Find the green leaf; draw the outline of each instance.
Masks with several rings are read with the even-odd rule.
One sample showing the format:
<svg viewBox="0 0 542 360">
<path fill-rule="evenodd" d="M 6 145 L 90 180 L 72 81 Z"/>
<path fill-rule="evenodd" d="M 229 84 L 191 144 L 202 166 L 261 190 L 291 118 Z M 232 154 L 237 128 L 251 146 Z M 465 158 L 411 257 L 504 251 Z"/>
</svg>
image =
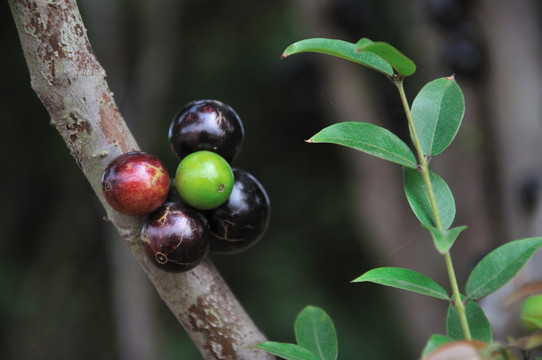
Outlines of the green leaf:
<svg viewBox="0 0 542 360">
<path fill-rule="evenodd" d="M 354 280 L 352 282 L 371 282 L 414 292 L 444 300 L 449 300 L 449 297 L 446 291 L 436 282 L 427 276 L 413 270 L 403 268 L 391 267 L 383 267 L 370 270 Z"/>
<path fill-rule="evenodd" d="M 454 341 L 455 340 L 447 336 L 439 334 L 433 334 L 431 336 L 423 350 L 422 354 L 422 358 L 426 357 L 430 353 L 439 347 L 446 344 L 450 343 Z"/>
<path fill-rule="evenodd" d="M 466 294 L 469 299 L 479 299 L 492 293 L 504 285 L 516 275 L 538 249 L 542 247 L 542 237 L 534 237 L 520 240 L 516 240 L 505 244 L 495 249 L 483 258 L 476 266 L 471 273 L 467 281 L 466 288 Z"/>
<path fill-rule="evenodd" d="M 448 230 L 441 230 L 429 225 L 423 225 L 426 229 L 430 231 L 436 248 L 442 255 L 448 252 L 461 232 L 468 228 L 465 226 L 456 227 Z"/>
<path fill-rule="evenodd" d="M 389 76 L 393 75 L 393 69 L 388 62 L 383 59 L 379 56 L 372 52 L 356 52 L 356 44 L 348 42 L 342 40 L 322 38 L 312 38 L 299 41 L 292 44 L 285 49 L 281 57 L 284 58 L 291 55 L 305 52 L 320 53 L 334 56 L 360 64 L 375 70 Z"/>
<path fill-rule="evenodd" d="M 398 137 L 388 130 L 373 124 L 353 121 L 333 124 L 323 129 L 306 142 L 313 143 L 331 143 L 345 146 L 368 153 L 372 155 L 404 166 L 410 168 L 416 168 L 416 160 L 415 156 L 409 147 Z"/>
<path fill-rule="evenodd" d="M 473 301 L 469 300 L 466 304 L 465 308 L 467 320 L 473 340 L 478 340 L 490 344 L 493 338 L 491 326 L 485 314 L 479 305 Z M 458 312 L 454 305 L 449 305 L 446 320 L 446 325 L 447 335 L 451 338 L 457 340 L 465 339 Z"/>
<path fill-rule="evenodd" d="M 258 344 L 256 347 L 261 349 L 273 355 L 275 355 L 287 360 L 320 360 L 320 358 L 316 355 L 310 351 L 300 346 L 295 344 L 274 342 L 269 341 Z"/>
<path fill-rule="evenodd" d="M 410 168 L 403 167 L 403 177 L 405 194 L 410 205 L 413 211 L 423 225 L 431 227 L 436 227 L 436 221 L 431 207 L 427 190 L 422 174 L 418 171 Z M 447 230 L 453 222 L 456 210 L 454 197 L 445 181 L 435 173 L 431 171 L 429 172 L 436 203 L 438 209 L 441 222 L 443 229 Z"/>
<path fill-rule="evenodd" d="M 440 78 L 430 82 L 424 86 L 413 101 L 411 113 L 413 121 L 413 125 L 419 139 L 424 156 L 435 156 L 441 153 L 448 147 L 455 137 L 461 124 L 465 110 L 465 103 L 462 91 L 454 79 L 450 78 Z"/>
<path fill-rule="evenodd" d="M 319 359 L 326 360 L 333 360 L 337 359 L 338 353 L 337 338 L 334 325 L 330 317 L 320 308 L 312 306 L 307 306 L 298 316 L 294 326 L 297 344 L 318 355 Z"/>
<path fill-rule="evenodd" d="M 400 74 L 404 76 L 409 76 L 415 73 L 416 66 L 412 60 L 411 60 L 394 47 L 386 42 L 373 42 L 363 37 L 356 45 L 356 51 L 360 51 L 362 52 L 366 51 L 374 53 L 386 61 Z"/>
<path fill-rule="evenodd" d="M 356 51 L 360 51 L 362 47 L 366 46 L 373 43 L 373 41 L 367 38 L 361 38 L 356 44 Z"/>
</svg>

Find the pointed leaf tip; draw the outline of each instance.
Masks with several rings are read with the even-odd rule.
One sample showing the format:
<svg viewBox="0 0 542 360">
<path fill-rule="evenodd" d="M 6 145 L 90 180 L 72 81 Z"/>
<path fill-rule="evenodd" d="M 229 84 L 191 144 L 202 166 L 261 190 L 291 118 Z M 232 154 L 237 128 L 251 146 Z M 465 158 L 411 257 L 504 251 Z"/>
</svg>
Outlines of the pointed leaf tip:
<svg viewBox="0 0 542 360">
<path fill-rule="evenodd" d="M 285 52 L 284 51 L 281 55 L 280 60 L 281 58 L 281 60 L 286 58 L 287 56 L 288 58 L 288 54 Z"/>
</svg>

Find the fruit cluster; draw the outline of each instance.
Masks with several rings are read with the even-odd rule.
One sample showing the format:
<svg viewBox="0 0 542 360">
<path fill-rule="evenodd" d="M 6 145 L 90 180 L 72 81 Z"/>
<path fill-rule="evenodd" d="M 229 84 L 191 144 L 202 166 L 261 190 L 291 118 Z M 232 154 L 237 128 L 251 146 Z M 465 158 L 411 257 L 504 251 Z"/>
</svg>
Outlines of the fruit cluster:
<svg viewBox="0 0 542 360">
<path fill-rule="evenodd" d="M 102 177 L 102 187 L 105 199 L 111 207 L 123 214 L 134 216 L 147 216 L 141 235 L 143 249 L 156 266 L 168 271 L 187 271 L 198 265 L 205 257 L 209 251 L 224 254 L 237 253 L 250 247 L 260 240 L 268 226 L 270 215 L 269 198 L 261 183 L 250 173 L 230 165 L 241 151 L 244 135 L 244 129 L 239 116 L 230 106 L 215 100 L 201 100 L 188 103 L 175 115 L 169 129 L 168 137 L 172 151 L 180 161 L 173 182 L 169 176 L 167 170 L 160 160 L 151 154 L 140 152 L 130 152 L 120 155 L 107 166 Z"/>
</svg>

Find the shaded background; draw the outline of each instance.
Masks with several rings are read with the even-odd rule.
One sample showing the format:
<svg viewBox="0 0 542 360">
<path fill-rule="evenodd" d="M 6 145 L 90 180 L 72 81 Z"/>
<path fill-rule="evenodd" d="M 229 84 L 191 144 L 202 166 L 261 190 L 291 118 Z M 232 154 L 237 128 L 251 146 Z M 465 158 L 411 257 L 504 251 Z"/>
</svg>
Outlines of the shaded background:
<svg viewBox="0 0 542 360">
<path fill-rule="evenodd" d="M 416 359 L 430 333 L 442 332 L 447 303 L 369 284 L 350 284 L 351 279 L 376 266 L 405 266 L 422 272 L 447 285 L 444 265 L 403 198 L 399 168 L 351 150 L 327 145 L 309 145 L 303 141 L 330 123 L 347 120 L 368 121 L 385 126 L 406 139 L 408 134 L 400 102 L 393 86 L 379 74 L 341 60 L 321 55 L 298 55 L 280 61 L 280 54 L 288 44 L 306 37 L 331 37 L 354 42 L 363 37 L 390 42 L 418 63 L 418 72 L 404 84 L 411 100 L 425 82 L 454 73 L 466 96 L 467 114 L 457 140 L 447 152 L 432 162 L 432 167 L 446 179 L 455 195 L 458 212 L 455 225 L 469 224 L 469 229 L 458 241 L 453 253 L 461 285 L 476 261 L 490 249 L 511 239 L 542 234 L 539 200 L 542 163 L 538 142 L 542 134 L 541 7 L 537 1 L 443 0 L 375 0 L 175 1 L 86 0 L 78 2 L 95 52 L 106 71 L 118 105 L 143 150 L 158 155 L 173 174 L 177 164 L 167 142 L 167 130 L 174 113 L 190 100 L 214 98 L 230 104 L 242 117 L 246 134 L 244 149 L 234 165 L 253 173 L 267 189 L 272 203 L 271 226 L 260 244 L 244 253 L 211 258 L 256 323 L 270 340 L 294 342 L 293 323 L 298 312 L 308 304 L 324 307 L 337 325 L 340 358 Z M 200 359 L 200 355 L 166 308 L 111 227 L 101 219 L 106 215 L 53 127 L 48 125 L 48 116 L 31 89 L 28 74 L 7 3 L 0 4 L 2 91 L 1 221 L 0 260 L 0 359 Z M 486 305 L 497 334 L 514 329 L 514 322 L 503 321 L 516 310 L 500 308 L 499 297 Z M 542 271 L 534 260 L 520 283 L 538 279 Z"/>
</svg>

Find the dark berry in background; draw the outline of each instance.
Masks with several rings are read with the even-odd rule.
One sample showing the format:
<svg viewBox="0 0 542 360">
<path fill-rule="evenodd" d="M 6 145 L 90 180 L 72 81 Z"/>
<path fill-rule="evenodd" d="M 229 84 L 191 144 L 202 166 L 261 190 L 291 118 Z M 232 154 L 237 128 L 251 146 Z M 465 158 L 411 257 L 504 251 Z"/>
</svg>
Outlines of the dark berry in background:
<svg viewBox="0 0 542 360">
<path fill-rule="evenodd" d="M 217 253 L 228 254 L 240 252 L 256 244 L 262 237 L 268 227 L 270 216 L 270 204 L 268 196 L 265 190 L 261 184 L 254 176 L 243 170 L 234 168 L 234 183 L 232 192 L 227 202 L 221 206 L 211 211 L 206 213 L 211 231 L 210 242 L 210 251 Z"/>
<path fill-rule="evenodd" d="M 203 215 L 194 209 L 175 203 L 166 203 L 149 216 L 142 229 L 141 238 L 144 251 L 156 266 L 164 270 L 174 272 L 181 272 L 190 270 L 197 266 L 207 255 L 209 248 L 209 230 L 207 222 Z"/>
<path fill-rule="evenodd" d="M 173 152 L 180 159 L 193 152 L 201 150 L 206 150 L 215 152 L 231 163 L 237 156 L 241 150 L 244 138 L 244 129 L 240 118 L 236 112 L 229 106 L 219 101 L 213 100 L 197 100 L 189 103 L 182 108 L 175 116 L 170 126 L 168 138 Z"/>
<path fill-rule="evenodd" d="M 426 4 L 427 10 L 432 20 L 441 27 L 446 28 L 453 27 L 465 20 L 465 7 L 462 0 L 426 0 Z"/>
<path fill-rule="evenodd" d="M 450 33 L 444 44 L 444 60 L 447 61 L 454 73 L 471 77 L 476 77 L 484 74 L 485 62 L 485 51 L 482 42 L 476 37 L 476 32 L 472 27 L 464 26 Z"/>
</svg>

